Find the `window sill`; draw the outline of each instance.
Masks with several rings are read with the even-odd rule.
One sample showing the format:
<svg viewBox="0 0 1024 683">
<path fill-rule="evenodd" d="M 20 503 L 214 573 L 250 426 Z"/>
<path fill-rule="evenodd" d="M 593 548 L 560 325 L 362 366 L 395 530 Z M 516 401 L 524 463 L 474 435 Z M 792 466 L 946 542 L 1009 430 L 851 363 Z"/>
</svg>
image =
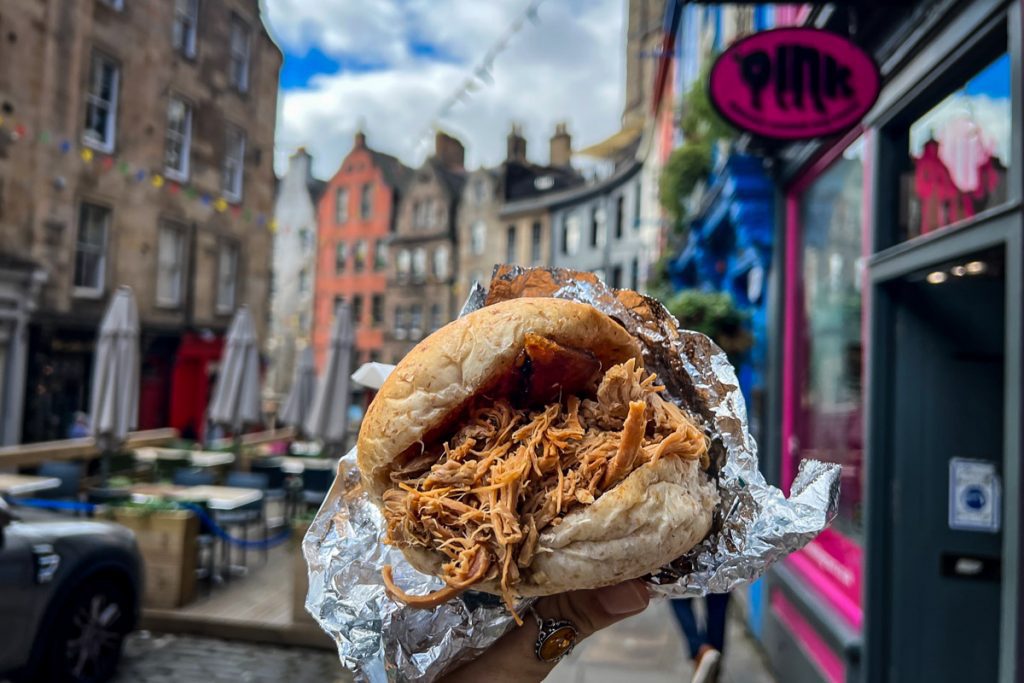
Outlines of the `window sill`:
<svg viewBox="0 0 1024 683">
<path fill-rule="evenodd" d="M 226 307 L 216 306 L 214 310 L 215 315 L 220 316 L 229 316 L 233 313 L 234 309 L 233 307 Z"/>
<path fill-rule="evenodd" d="M 72 295 L 74 298 L 83 299 L 97 300 L 102 298 L 104 291 L 102 288 L 91 288 L 75 286 L 72 291 Z"/>
<path fill-rule="evenodd" d="M 242 196 L 240 192 L 238 194 L 226 191 L 222 191 L 222 196 L 228 203 L 233 204 L 240 204 L 242 201 Z"/>
<path fill-rule="evenodd" d="M 183 172 L 173 169 L 164 167 L 164 177 L 168 180 L 179 183 L 187 183 L 189 179 L 189 172 Z"/>
<path fill-rule="evenodd" d="M 104 154 L 111 155 L 114 153 L 115 145 L 113 142 L 109 143 L 103 143 L 92 140 L 86 137 L 83 137 L 81 142 L 83 146 L 93 150 Z"/>
<path fill-rule="evenodd" d="M 180 310 L 182 304 L 181 301 L 164 301 L 156 300 L 155 305 L 158 309 L 165 311 L 171 312 Z"/>
</svg>

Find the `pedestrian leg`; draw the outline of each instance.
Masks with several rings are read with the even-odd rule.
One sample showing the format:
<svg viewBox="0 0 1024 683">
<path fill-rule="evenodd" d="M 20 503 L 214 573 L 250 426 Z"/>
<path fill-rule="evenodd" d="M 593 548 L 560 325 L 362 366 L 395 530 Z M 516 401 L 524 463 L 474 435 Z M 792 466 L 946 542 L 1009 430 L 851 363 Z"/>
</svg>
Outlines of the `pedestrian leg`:
<svg viewBox="0 0 1024 683">
<path fill-rule="evenodd" d="M 671 601 L 672 606 L 676 617 L 684 633 L 690 653 L 692 659 L 696 659 L 700 650 L 701 646 L 705 644 L 705 639 L 698 626 L 692 607 L 693 599 L 675 599 Z"/>
<path fill-rule="evenodd" d="M 705 597 L 705 602 L 707 610 L 707 616 L 706 639 L 709 644 L 720 652 L 724 651 L 727 609 L 730 597 L 728 593 L 710 594 Z"/>
</svg>

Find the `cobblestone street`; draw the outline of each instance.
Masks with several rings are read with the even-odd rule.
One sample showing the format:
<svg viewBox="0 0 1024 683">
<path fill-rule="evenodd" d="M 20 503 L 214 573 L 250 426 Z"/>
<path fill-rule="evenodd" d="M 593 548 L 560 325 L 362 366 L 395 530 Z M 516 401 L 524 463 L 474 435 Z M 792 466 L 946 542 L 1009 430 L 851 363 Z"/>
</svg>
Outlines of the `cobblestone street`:
<svg viewBox="0 0 1024 683">
<path fill-rule="evenodd" d="M 236 642 L 190 636 L 157 634 L 141 631 L 132 635 L 126 643 L 124 655 L 116 683 L 338 683 L 351 680 L 343 673 L 335 651 L 285 647 L 243 642 Z"/>
</svg>

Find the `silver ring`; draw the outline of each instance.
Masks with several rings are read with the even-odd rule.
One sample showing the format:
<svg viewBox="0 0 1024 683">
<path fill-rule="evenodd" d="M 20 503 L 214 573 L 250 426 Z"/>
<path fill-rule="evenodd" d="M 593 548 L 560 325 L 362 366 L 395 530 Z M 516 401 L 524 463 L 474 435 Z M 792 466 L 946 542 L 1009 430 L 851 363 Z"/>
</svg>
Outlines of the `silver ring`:
<svg viewBox="0 0 1024 683">
<path fill-rule="evenodd" d="M 535 655 L 539 661 L 547 663 L 556 663 L 572 652 L 579 637 L 579 630 L 570 620 L 544 619 L 540 617 L 532 606 L 528 609 L 537 622 L 538 634 L 535 643 Z"/>
</svg>

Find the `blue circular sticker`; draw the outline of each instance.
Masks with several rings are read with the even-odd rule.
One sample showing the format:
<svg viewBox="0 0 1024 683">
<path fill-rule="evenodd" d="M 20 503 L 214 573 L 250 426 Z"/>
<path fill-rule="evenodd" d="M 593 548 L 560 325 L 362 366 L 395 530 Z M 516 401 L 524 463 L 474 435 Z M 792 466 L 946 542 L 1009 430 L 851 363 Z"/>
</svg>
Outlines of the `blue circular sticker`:
<svg viewBox="0 0 1024 683">
<path fill-rule="evenodd" d="M 963 491 L 962 496 L 962 500 L 964 505 L 973 510 L 980 510 L 984 508 L 987 502 L 985 491 L 979 486 L 970 486 Z"/>
</svg>

